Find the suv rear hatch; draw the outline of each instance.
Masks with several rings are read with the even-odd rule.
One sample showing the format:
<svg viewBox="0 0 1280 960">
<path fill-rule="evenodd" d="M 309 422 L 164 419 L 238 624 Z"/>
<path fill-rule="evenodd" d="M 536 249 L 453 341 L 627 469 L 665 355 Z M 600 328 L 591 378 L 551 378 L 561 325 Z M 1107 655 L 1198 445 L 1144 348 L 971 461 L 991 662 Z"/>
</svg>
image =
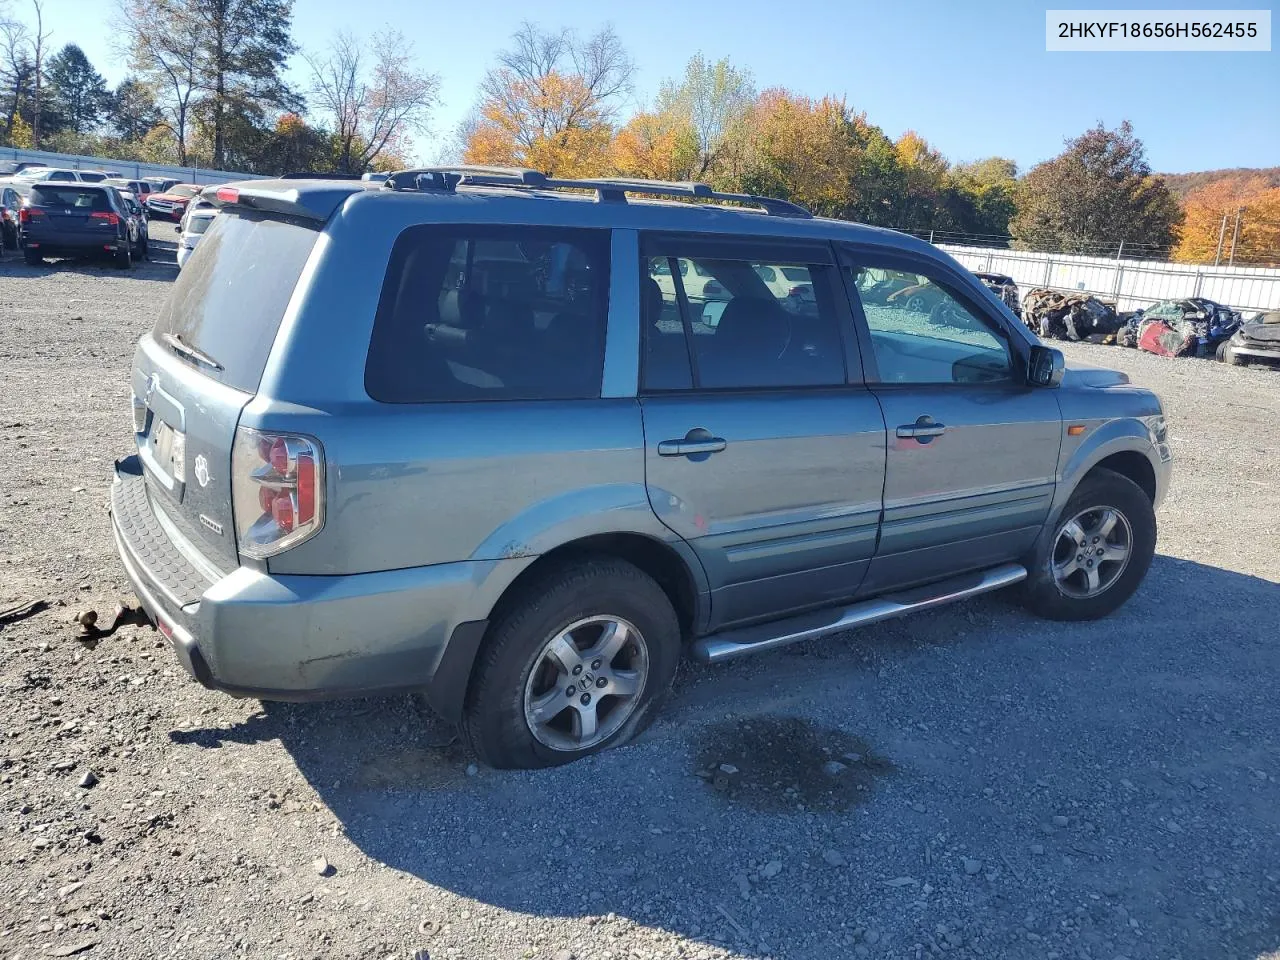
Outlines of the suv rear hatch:
<svg viewBox="0 0 1280 960">
<path fill-rule="evenodd" d="M 233 569 L 239 562 L 232 512 L 231 458 L 237 423 L 243 407 L 256 393 L 286 307 L 323 225 L 318 222 L 279 218 L 248 211 L 226 209 L 216 217 L 195 254 L 179 274 L 153 331 L 142 338 L 135 357 L 132 382 L 136 439 L 151 502 L 163 526 L 166 521 L 222 571 Z"/>
<path fill-rule="evenodd" d="M 84 247 L 114 244 L 118 236 L 119 217 L 112 207 L 106 191 L 101 187 L 70 184 L 38 183 L 32 187 L 26 215 L 26 230 L 28 238 L 35 241 Z"/>
</svg>

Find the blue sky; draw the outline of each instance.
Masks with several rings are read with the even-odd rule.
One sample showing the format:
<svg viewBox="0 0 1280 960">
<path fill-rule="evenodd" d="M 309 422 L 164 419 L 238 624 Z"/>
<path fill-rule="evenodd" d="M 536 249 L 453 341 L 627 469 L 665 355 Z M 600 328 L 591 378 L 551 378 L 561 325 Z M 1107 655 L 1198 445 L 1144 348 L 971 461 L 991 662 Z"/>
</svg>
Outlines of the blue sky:
<svg viewBox="0 0 1280 960">
<path fill-rule="evenodd" d="M 1061 151 L 1063 140 L 1100 121 L 1112 126 L 1128 118 L 1146 144 L 1153 168 L 1166 172 L 1280 164 L 1280 53 L 1046 53 L 1043 11 L 1069 4 L 938 0 L 792 0 L 784 4 L 759 0 L 704 0 L 695 4 L 604 4 L 594 0 L 560 0 L 534 5 L 505 0 L 472 4 L 394 0 L 294 0 L 295 37 L 305 49 L 321 48 L 337 27 L 367 34 L 392 22 L 411 39 L 423 67 L 440 74 L 442 103 L 432 124 L 439 138 L 447 135 L 472 104 L 483 72 L 520 21 L 528 16 L 548 27 L 571 26 L 588 33 L 609 19 L 638 64 L 636 104 L 648 103 L 663 78 L 679 74 L 688 58 L 699 50 L 712 59 L 725 56 L 752 71 L 759 87 L 782 85 L 809 95 L 838 94 L 893 137 L 914 128 L 954 161 L 999 155 L 1015 159 L 1022 170 Z M 112 47 L 113 0 L 46 0 L 46 23 L 53 31 L 52 46 L 76 41 L 112 83 L 124 76 L 125 66 Z M 430 139 L 422 139 L 418 152 L 427 159 L 436 152 Z M 305 83 L 305 66 L 295 57 L 293 79 Z M 1159 8 L 1159 4 L 1128 1 L 1117 8 Z M 10 0 L 15 13 L 25 15 L 26 0 Z M 1196 8 L 1233 8 L 1200 0 Z"/>
</svg>

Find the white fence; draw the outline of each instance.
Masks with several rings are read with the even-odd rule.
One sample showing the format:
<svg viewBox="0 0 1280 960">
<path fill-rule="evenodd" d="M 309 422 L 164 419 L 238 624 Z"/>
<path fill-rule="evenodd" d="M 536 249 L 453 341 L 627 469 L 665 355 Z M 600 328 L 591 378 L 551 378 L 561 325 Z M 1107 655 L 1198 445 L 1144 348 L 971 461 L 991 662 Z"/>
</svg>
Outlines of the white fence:
<svg viewBox="0 0 1280 960">
<path fill-rule="evenodd" d="M 1280 309 L 1280 269 L 1225 266 L 1200 266 L 1178 263 L 1051 254 L 946 244 L 937 245 L 969 269 L 1002 273 L 1011 276 L 1023 292 L 1035 287 L 1085 291 L 1116 303 L 1119 310 L 1134 310 L 1161 300 L 1203 296 L 1249 315 L 1254 311 Z"/>
<path fill-rule="evenodd" d="M 186 167 L 65 154 L 8 147 L 0 147 L 0 162 L 40 162 L 52 167 L 118 171 L 124 178 L 139 179 L 152 176 L 159 177 L 177 178 L 185 182 L 208 185 L 247 179 L 257 179 L 259 175 Z"/>
</svg>

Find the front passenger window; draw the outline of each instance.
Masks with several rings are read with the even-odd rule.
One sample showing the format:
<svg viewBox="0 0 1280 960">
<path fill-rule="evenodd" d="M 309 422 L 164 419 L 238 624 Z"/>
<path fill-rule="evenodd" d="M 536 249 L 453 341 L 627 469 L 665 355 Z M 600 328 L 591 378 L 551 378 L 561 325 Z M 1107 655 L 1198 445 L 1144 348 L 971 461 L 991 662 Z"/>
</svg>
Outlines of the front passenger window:
<svg viewBox="0 0 1280 960">
<path fill-rule="evenodd" d="M 884 382 L 920 384 L 994 382 L 1012 380 L 1012 363 L 1007 341 L 997 334 L 991 323 L 940 284 L 922 274 L 873 268 L 853 268 L 853 282 L 869 329 L 880 379 Z"/>
</svg>

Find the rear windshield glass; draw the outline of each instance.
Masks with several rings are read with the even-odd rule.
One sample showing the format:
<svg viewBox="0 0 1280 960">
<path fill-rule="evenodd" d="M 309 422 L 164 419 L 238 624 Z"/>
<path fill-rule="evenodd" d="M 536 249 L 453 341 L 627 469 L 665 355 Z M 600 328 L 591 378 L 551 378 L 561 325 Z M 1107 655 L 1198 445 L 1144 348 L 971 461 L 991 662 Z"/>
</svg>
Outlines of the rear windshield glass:
<svg viewBox="0 0 1280 960">
<path fill-rule="evenodd" d="M 31 193 L 31 201 L 33 205 L 56 208 L 60 207 L 80 211 L 109 211 L 110 207 L 106 193 L 100 189 L 88 189 L 71 186 L 56 186 L 47 184 L 33 186 Z"/>
<path fill-rule="evenodd" d="M 176 185 L 170 188 L 168 192 L 172 195 L 182 197 L 190 197 L 200 192 L 201 188 L 197 186 L 187 185 Z"/>
<path fill-rule="evenodd" d="M 107 178 L 103 173 L 83 171 L 79 174 L 82 181 L 89 182 L 100 182 Z"/>
<path fill-rule="evenodd" d="M 280 323 L 301 272 L 319 234 L 318 225 L 268 218 L 257 215 L 224 212 L 217 217 L 202 241 L 200 252 L 180 271 L 153 332 L 163 346 L 167 333 L 215 361 L 222 369 L 199 366 L 204 373 L 235 388 L 251 393 L 256 392 Z"/>
<path fill-rule="evenodd" d="M 206 216 L 197 216 L 192 218 L 188 221 L 187 232 L 194 234 L 201 234 L 205 233 L 214 219 L 214 217 Z"/>
</svg>

